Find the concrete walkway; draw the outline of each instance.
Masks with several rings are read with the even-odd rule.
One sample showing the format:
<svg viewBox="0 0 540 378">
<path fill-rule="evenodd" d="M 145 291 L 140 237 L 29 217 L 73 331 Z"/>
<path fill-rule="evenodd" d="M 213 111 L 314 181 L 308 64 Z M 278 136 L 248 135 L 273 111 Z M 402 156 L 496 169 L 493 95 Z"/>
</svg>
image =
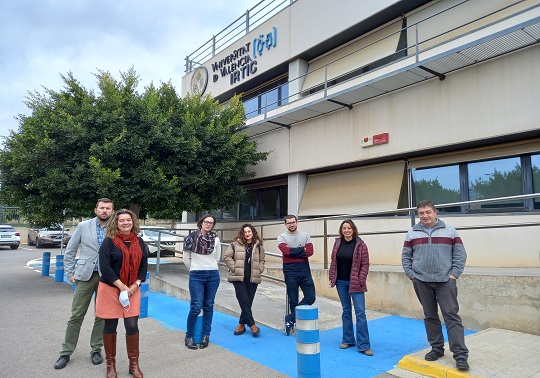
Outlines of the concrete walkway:
<svg viewBox="0 0 540 378">
<path fill-rule="evenodd" d="M 359 354 L 352 348 L 340 351 L 341 333 L 341 306 L 338 301 L 318 296 L 314 306 L 318 307 L 321 336 L 321 370 L 323 377 L 337 376 L 344 377 L 449 377 L 540 377 L 540 336 L 498 329 L 489 329 L 478 332 L 467 330 L 466 340 L 470 353 L 469 362 L 472 369 L 467 373 L 456 370 L 453 358 L 446 343 L 446 355 L 436 362 L 425 361 L 424 356 L 430 349 L 426 339 L 422 321 L 369 310 L 366 311 L 369 323 L 370 338 L 375 357 L 369 357 Z M 284 349 L 290 349 L 290 353 L 295 354 L 295 347 L 288 344 L 294 340 L 294 336 L 286 337 L 283 332 L 283 316 L 285 312 L 285 285 L 272 280 L 264 280 L 258 289 L 253 306 L 254 317 L 259 325 L 267 327 L 261 334 L 269 337 L 251 339 L 253 344 L 265 341 L 257 347 L 263 347 L 270 337 L 277 338 L 277 344 L 272 343 L 268 353 L 280 356 Z M 150 289 L 189 302 L 188 282 L 189 272 L 177 257 L 160 266 L 160 277 L 151 272 Z M 220 271 L 222 279 L 216 298 L 215 310 L 229 316 L 222 343 L 234 342 L 239 337 L 231 336 L 236 326 L 240 310 L 236 300 L 233 285 L 226 281 L 227 273 L 224 269 Z M 295 376 L 295 366 L 286 366 L 283 356 L 274 362 L 257 361 L 290 376 Z M 190 303 L 185 303 L 187 313 Z M 212 339 L 216 338 L 213 330 Z"/>
<path fill-rule="evenodd" d="M 378 377 L 382 378 L 399 377 L 407 378 L 424 377 L 506 377 L 511 378 L 540 377 L 540 336 L 499 329 L 488 329 L 477 332 L 473 330 L 466 330 L 466 342 L 470 352 L 469 362 L 472 369 L 467 373 L 458 371 L 446 344 L 446 355 L 434 363 L 425 361 L 424 356 L 430 349 L 426 340 L 423 321 L 369 310 L 368 316 L 371 347 L 375 354 L 372 358 L 356 352 L 354 347 L 342 351 L 339 347 L 341 340 L 341 305 L 337 301 L 319 296 L 314 305 L 319 309 L 321 377 Z M 283 284 L 265 279 L 258 289 L 253 306 L 254 317 L 261 329 L 261 335 L 254 339 L 248 331 L 240 336 L 234 336 L 233 331 L 238 323 L 239 309 L 232 284 L 226 282 L 227 272 L 221 270 L 222 281 L 217 294 L 211 337 L 211 343 L 273 370 L 276 377 L 286 376 L 297 377 L 296 340 L 293 335 L 286 337 L 283 331 L 283 316 L 285 312 L 285 288 Z M 150 259 L 150 274 L 149 317 L 160 322 L 164 328 L 185 331 L 189 302 L 188 281 L 189 273 L 179 258 L 164 258 L 159 268 L 160 275 L 156 276 L 155 259 Z M 28 262 L 27 267 L 40 271 L 40 258 Z M 202 351 L 192 351 L 195 360 L 200 360 L 199 355 Z M 54 278 L 54 262 L 51 262 L 51 274 Z M 238 377 L 244 376 L 239 372 Z"/>
</svg>

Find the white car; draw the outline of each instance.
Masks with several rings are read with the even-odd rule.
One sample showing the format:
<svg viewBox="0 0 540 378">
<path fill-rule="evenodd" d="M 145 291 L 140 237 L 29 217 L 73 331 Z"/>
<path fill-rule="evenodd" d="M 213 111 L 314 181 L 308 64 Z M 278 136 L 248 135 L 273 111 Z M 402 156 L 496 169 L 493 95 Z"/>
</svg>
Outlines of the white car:
<svg viewBox="0 0 540 378">
<path fill-rule="evenodd" d="M 161 234 L 161 241 L 160 256 L 169 255 L 175 256 L 175 250 L 177 239 L 177 237 L 169 234 L 171 232 L 175 232 L 170 230 L 163 227 L 155 226 L 141 226 L 139 236 L 143 238 L 149 249 L 150 254 L 155 255 L 157 254 L 157 244 L 160 232 Z"/>
<path fill-rule="evenodd" d="M 18 249 L 20 244 L 20 233 L 15 230 L 12 226 L 8 225 L 0 225 L 0 246 L 8 246 L 12 249 Z"/>
</svg>

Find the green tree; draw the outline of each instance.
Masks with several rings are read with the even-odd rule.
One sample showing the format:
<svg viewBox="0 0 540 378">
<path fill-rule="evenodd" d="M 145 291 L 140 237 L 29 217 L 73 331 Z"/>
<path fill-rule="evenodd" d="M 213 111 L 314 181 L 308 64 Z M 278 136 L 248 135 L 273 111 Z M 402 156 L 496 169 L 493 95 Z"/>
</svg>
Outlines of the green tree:
<svg viewBox="0 0 540 378">
<path fill-rule="evenodd" d="M 416 201 L 417 203 L 422 200 L 428 199 L 432 201 L 436 204 L 451 203 L 460 201 L 460 194 L 459 190 L 451 189 L 443 187 L 437 178 L 429 180 L 423 179 L 414 182 L 414 186 Z"/>
<path fill-rule="evenodd" d="M 60 92 L 45 88 L 43 93 L 29 93 L 26 104 L 33 112 L 30 116 L 19 115 L 19 130 L 6 137 L 0 156 L 1 199 L 5 204 L 20 206 L 31 225 L 46 226 L 64 220 L 63 209 L 67 209 L 65 217 L 91 215 L 90 210 L 98 197 L 109 197 L 114 200 L 116 208 L 128 207 L 139 210 L 142 218 L 148 214 L 165 218 L 179 218 L 182 212 L 226 207 L 238 202 L 244 191 L 237 180 L 254 176 L 248 168 L 267 158 L 268 152 L 258 152 L 256 143 L 241 131 L 246 122 L 241 98 L 235 97 L 224 107 L 208 96 L 188 96 L 181 99 L 170 82 L 145 87 L 143 94 L 137 91 L 139 79 L 133 67 L 116 79 L 108 72 L 100 71 L 95 75 L 99 89 L 97 94 L 84 88 L 70 73 L 62 77 L 65 85 Z"/>
<path fill-rule="evenodd" d="M 522 173 L 520 164 L 516 164 L 513 170 L 507 171 L 501 171 L 496 168 L 493 169 L 493 173 L 487 174 L 488 178 L 478 178 L 470 182 L 469 185 L 474 198 L 470 199 L 481 199 L 501 197 L 517 195 L 523 194 L 522 181 Z"/>
<path fill-rule="evenodd" d="M 469 183 L 470 191 L 470 199 L 484 199 L 511 196 L 523 194 L 522 179 L 522 172 L 520 164 L 516 164 L 512 170 L 506 171 L 501 171 L 496 168 L 493 169 L 493 173 L 487 174 L 488 178 L 477 178 Z M 514 201 L 507 201 L 499 203 L 493 203 L 481 205 L 480 208 L 483 208 L 522 206 L 523 202 L 522 200 L 516 200 Z"/>
</svg>

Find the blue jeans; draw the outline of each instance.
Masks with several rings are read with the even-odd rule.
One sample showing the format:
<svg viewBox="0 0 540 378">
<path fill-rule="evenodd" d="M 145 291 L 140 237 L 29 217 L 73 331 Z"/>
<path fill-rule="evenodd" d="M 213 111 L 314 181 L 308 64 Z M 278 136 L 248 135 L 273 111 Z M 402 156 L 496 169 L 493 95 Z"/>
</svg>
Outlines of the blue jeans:
<svg viewBox="0 0 540 378">
<path fill-rule="evenodd" d="M 285 275 L 285 281 L 287 294 L 288 296 L 290 312 L 290 320 L 295 324 L 295 308 L 300 305 L 312 305 L 315 301 L 316 297 L 315 286 L 311 275 L 299 276 L 295 276 Z M 299 287 L 302 291 L 304 296 L 302 300 L 299 303 Z"/>
<path fill-rule="evenodd" d="M 191 298 L 190 305 L 190 309 L 187 320 L 187 328 L 186 337 L 191 338 L 194 336 L 194 331 L 197 318 L 202 308 L 203 311 L 203 319 L 202 336 L 209 336 L 211 331 L 211 326 L 213 315 L 213 307 L 215 298 L 220 282 L 219 270 L 199 270 L 199 271 L 190 271 L 189 288 Z"/>
<path fill-rule="evenodd" d="M 343 311 L 342 314 L 342 327 L 343 331 L 342 340 L 343 344 L 353 345 L 357 346 L 358 351 L 362 351 L 370 349 L 370 344 L 368 328 L 365 312 L 365 298 L 363 292 L 359 292 L 349 293 L 350 281 L 341 280 L 337 280 L 336 283 L 337 292 L 341 302 Z M 355 339 L 352 317 L 352 311 L 351 298 L 353 302 L 356 319 L 356 342 Z"/>
</svg>

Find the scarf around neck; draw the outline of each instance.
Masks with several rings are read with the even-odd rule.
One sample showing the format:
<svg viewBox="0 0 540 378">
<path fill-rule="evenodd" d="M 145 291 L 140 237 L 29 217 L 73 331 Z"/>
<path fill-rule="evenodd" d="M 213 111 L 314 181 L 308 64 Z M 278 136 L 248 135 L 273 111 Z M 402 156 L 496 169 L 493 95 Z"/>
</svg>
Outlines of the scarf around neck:
<svg viewBox="0 0 540 378">
<path fill-rule="evenodd" d="M 184 242 L 186 251 L 190 251 L 197 254 L 206 255 L 213 254 L 215 246 L 215 241 L 217 234 L 211 231 L 206 233 L 205 235 L 199 230 L 192 233 L 187 236 Z"/>
<path fill-rule="evenodd" d="M 131 231 L 130 234 L 117 234 L 113 239 L 113 244 L 122 251 L 122 266 L 120 272 L 120 280 L 127 286 L 132 285 L 138 278 L 139 267 L 142 259 L 142 252 L 137 235 Z M 124 242 L 130 242 L 129 249 Z"/>
</svg>

